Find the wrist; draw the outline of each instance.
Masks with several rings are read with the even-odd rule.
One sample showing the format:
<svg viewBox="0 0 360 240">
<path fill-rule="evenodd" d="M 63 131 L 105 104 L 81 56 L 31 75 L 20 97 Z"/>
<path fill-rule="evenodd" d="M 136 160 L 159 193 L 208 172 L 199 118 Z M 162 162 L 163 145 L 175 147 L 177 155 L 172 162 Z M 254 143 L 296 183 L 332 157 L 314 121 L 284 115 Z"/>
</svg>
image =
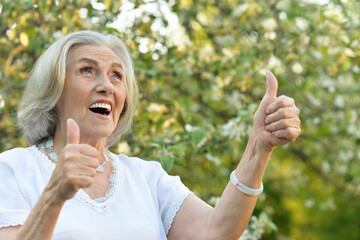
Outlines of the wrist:
<svg viewBox="0 0 360 240">
<path fill-rule="evenodd" d="M 242 158 L 240 162 L 240 165 L 244 167 L 244 166 L 248 165 L 253 167 L 251 168 L 263 168 L 265 169 L 274 148 L 275 147 L 270 147 L 264 146 L 260 140 L 258 139 L 256 134 L 250 134 L 250 136 Z"/>
<path fill-rule="evenodd" d="M 66 199 L 60 198 L 58 192 L 57 194 L 56 188 L 52 185 L 54 184 L 48 184 L 45 188 L 43 193 L 45 196 L 45 203 L 52 206 L 61 206 L 65 203 Z"/>
<path fill-rule="evenodd" d="M 248 143 L 246 148 L 248 149 L 248 148 L 260 155 L 265 154 L 271 154 L 273 150 L 274 150 L 276 146 L 270 146 L 264 145 L 260 139 L 258 137 L 256 133 L 252 130 L 249 137 Z"/>
</svg>

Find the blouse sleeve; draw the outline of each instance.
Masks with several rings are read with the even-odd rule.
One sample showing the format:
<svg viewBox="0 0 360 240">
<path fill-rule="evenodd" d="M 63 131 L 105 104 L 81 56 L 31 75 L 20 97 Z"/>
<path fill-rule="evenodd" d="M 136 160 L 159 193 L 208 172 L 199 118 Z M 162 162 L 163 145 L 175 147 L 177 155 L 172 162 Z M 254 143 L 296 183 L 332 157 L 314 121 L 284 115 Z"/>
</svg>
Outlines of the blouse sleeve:
<svg viewBox="0 0 360 240">
<path fill-rule="evenodd" d="M 147 182 L 149 185 L 155 201 L 158 205 L 160 216 L 165 233 L 167 235 L 171 227 L 173 221 L 177 213 L 186 197 L 192 192 L 182 183 L 179 176 L 174 176 L 168 175 L 159 162 L 155 161 L 145 161 L 141 159 L 136 157 L 131 157 L 131 163 L 135 163 L 145 177 Z"/>
<path fill-rule="evenodd" d="M 182 183 L 179 176 L 171 176 L 166 173 L 163 169 L 160 164 L 158 164 L 159 170 L 159 175 L 157 187 L 158 199 L 160 213 L 166 235 L 170 229 L 173 221 L 177 213 L 186 197 L 192 192 Z"/>
<path fill-rule="evenodd" d="M 20 188 L 19 184 L 17 181 L 17 173 L 15 173 L 16 164 L 16 160 L 8 158 L 13 154 L 4 153 L 0 155 L 0 228 L 12 226 L 22 225 L 25 221 L 30 213 L 31 209 L 30 204 L 26 200 L 23 195 Z"/>
</svg>

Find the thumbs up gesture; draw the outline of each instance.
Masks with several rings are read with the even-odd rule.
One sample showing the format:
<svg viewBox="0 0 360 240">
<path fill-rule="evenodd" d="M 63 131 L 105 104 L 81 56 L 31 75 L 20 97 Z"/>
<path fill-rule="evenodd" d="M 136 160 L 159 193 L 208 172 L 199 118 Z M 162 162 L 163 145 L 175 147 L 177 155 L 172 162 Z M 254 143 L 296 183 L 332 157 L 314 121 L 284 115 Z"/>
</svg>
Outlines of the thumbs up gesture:
<svg viewBox="0 0 360 240">
<path fill-rule="evenodd" d="M 67 119 L 67 143 L 60 155 L 55 169 L 49 182 L 48 187 L 54 189 L 54 192 L 58 200 L 67 200 L 73 197 L 80 188 L 87 188 L 93 183 L 93 179 L 96 173 L 96 169 L 100 163 L 97 159 L 97 149 L 87 144 L 80 144 L 80 131 L 76 122 L 72 119 Z"/>
<path fill-rule="evenodd" d="M 292 142 L 299 136 L 301 132 L 300 128 L 299 109 L 295 106 L 295 102 L 292 98 L 285 96 L 281 96 L 277 97 L 277 93 L 278 85 L 277 80 L 273 74 L 268 70 L 266 73 L 266 92 L 253 118 L 253 124 L 252 135 L 255 135 L 261 145 L 260 147 L 268 150 L 272 150 L 276 146 Z"/>
</svg>

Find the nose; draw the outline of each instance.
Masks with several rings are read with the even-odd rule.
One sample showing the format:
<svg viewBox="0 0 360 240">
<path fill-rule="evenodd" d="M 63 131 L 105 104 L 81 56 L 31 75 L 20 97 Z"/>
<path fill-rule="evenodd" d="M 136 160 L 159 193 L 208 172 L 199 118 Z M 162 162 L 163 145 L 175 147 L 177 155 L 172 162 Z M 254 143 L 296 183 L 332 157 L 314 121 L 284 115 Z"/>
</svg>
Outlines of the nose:
<svg viewBox="0 0 360 240">
<path fill-rule="evenodd" d="M 114 87 L 111 81 L 106 74 L 102 74 L 101 78 L 100 76 L 99 78 L 99 82 L 96 87 L 96 89 L 95 89 L 97 93 L 110 94 L 112 94 L 114 91 Z"/>
</svg>

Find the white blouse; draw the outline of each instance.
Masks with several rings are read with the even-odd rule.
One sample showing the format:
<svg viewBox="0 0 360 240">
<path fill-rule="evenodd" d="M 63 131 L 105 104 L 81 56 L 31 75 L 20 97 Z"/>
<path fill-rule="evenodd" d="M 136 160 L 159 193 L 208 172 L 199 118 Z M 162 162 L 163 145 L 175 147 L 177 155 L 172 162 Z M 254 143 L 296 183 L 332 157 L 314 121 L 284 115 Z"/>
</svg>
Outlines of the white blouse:
<svg viewBox="0 0 360 240">
<path fill-rule="evenodd" d="M 107 198 L 101 202 L 91 199 L 81 188 L 75 197 L 65 202 L 58 219 L 52 239 L 57 240 L 69 240 L 73 239 L 80 240 L 105 239 L 109 240 L 116 239 L 165 239 L 174 218 L 184 200 L 191 192 L 183 185 L 178 176 L 170 176 L 164 171 L 159 163 L 154 161 L 146 161 L 133 157 L 129 157 L 123 154 L 118 155 L 112 154 L 115 160 L 113 164 L 114 172 L 112 176 L 113 185 Z M 28 216 L 38 200 L 48 182 L 55 166 L 36 146 L 26 148 L 16 148 L 0 154 L 0 228 L 24 224 Z"/>
</svg>

